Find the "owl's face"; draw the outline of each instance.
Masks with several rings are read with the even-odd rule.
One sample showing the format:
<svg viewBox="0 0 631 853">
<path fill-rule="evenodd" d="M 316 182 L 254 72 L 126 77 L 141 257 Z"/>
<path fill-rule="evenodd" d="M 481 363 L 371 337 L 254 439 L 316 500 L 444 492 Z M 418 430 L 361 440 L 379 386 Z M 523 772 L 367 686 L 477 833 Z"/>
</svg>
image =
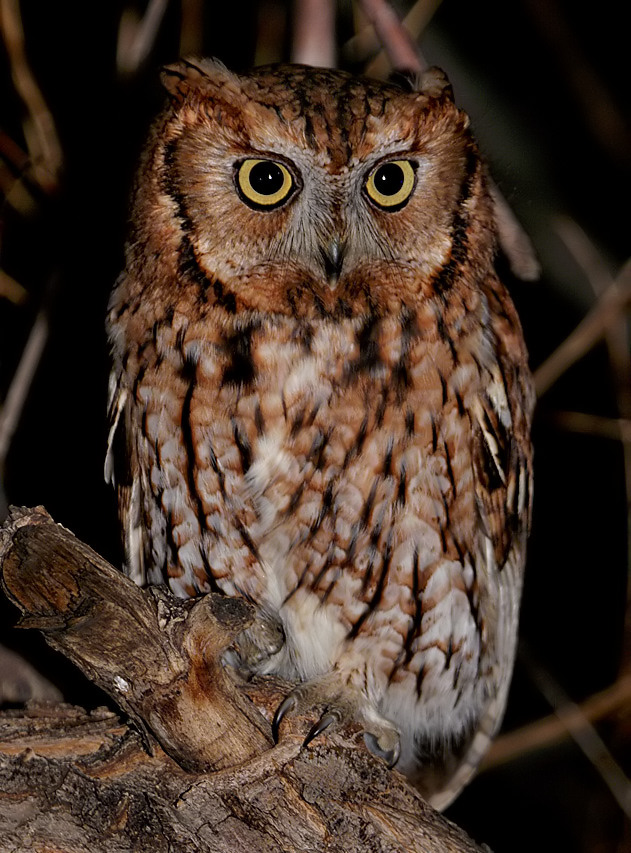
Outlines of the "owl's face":
<svg viewBox="0 0 631 853">
<path fill-rule="evenodd" d="M 430 286 L 432 274 L 449 260 L 453 242 L 454 216 L 478 157 L 467 129 L 468 118 L 453 105 L 445 79 L 432 71 L 421 90 L 413 91 L 333 71 L 290 66 L 260 68 L 245 76 L 233 74 L 217 63 L 205 61 L 196 66 L 184 63 L 165 71 L 164 81 L 173 101 L 157 125 L 162 145 L 152 150 L 150 167 L 162 176 L 150 190 L 165 197 L 183 232 L 176 239 L 180 256 L 184 239 L 188 263 L 211 282 L 219 281 L 239 309 L 289 311 L 352 312 L 358 305 L 385 306 Z M 155 198 L 143 202 L 158 209 Z"/>
</svg>

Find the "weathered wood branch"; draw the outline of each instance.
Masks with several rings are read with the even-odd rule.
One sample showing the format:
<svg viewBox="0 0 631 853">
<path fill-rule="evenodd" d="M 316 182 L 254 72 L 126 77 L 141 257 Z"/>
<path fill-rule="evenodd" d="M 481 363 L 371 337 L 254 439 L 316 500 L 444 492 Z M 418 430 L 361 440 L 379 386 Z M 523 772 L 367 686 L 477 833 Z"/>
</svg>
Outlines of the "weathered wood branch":
<svg viewBox="0 0 631 853">
<path fill-rule="evenodd" d="M 365 749 L 360 730 L 350 727 L 318 739 L 307 750 L 300 747 L 312 721 L 299 718 L 284 720 L 280 745 L 273 746 L 269 721 L 287 686 L 271 678 L 242 684 L 221 665 L 221 654 L 252 620 L 251 608 L 243 601 L 211 595 L 189 602 L 176 600 L 163 590 L 141 590 L 69 532 L 53 522 L 42 508 L 14 511 L 0 533 L 0 566 L 3 590 L 22 612 L 21 627 L 38 627 L 50 645 L 59 650 L 115 699 L 132 723 L 103 708 L 90 713 L 65 705 L 32 705 L 22 712 L 11 710 L 0 714 L 0 836 L 3 850 L 110 851 L 343 851 L 450 851 L 468 853 L 479 850 L 464 833 L 429 807 L 398 772 L 392 771 Z"/>
</svg>

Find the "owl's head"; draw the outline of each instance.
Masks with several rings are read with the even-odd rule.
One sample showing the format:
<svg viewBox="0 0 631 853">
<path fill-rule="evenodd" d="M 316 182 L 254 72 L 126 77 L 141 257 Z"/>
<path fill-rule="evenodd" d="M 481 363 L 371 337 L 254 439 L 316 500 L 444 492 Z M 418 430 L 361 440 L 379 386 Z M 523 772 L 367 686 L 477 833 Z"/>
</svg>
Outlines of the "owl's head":
<svg viewBox="0 0 631 853">
<path fill-rule="evenodd" d="M 149 274 L 153 287 L 161 279 L 165 287 L 190 283 L 203 287 L 228 311 L 251 310 L 348 315 L 369 305 L 373 311 L 438 290 L 450 267 L 469 264 L 470 246 L 463 246 L 475 229 L 474 264 L 491 262 L 494 238 L 493 217 L 477 150 L 469 132 L 467 116 L 454 106 L 449 85 L 441 71 L 432 68 L 413 85 L 397 85 L 353 76 L 339 71 L 287 65 L 257 68 L 245 75 L 234 74 L 216 61 L 181 62 L 165 68 L 162 79 L 171 99 L 154 126 L 137 185 L 128 266 L 156 266 Z"/>
</svg>

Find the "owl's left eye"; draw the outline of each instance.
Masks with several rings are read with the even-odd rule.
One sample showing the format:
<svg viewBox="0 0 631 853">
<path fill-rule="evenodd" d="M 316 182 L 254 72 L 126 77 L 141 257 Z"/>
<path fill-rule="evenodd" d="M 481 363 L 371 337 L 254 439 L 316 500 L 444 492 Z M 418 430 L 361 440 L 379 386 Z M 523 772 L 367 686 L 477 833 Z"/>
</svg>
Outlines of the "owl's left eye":
<svg viewBox="0 0 631 853">
<path fill-rule="evenodd" d="M 365 184 L 365 190 L 370 200 L 383 209 L 391 211 L 398 210 L 407 203 L 414 189 L 415 183 L 415 167 L 409 160 L 392 160 L 381 164 L 370 173 Z"/>
<path fill-rule="evenodd" d="M 292 194 L 295 189 L 295 182 L 291 174 L 284 164 L 273 160 L 248 158 L 237 165 L 236 183 L 239 194 L 244 202 L 255 209 L 270 209 L 278 206 L 286 201 Z"/>
</svg>

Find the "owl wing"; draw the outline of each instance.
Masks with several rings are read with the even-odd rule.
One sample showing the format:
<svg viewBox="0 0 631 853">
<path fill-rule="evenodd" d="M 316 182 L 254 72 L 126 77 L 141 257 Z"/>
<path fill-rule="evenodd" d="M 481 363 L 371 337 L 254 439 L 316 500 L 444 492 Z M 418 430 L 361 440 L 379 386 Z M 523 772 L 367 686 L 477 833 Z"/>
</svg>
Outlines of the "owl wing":
<svg viewBox="0 0 631 853">
<path fill-rule="evenodd" d="M 472 454 L 476 506 L 483 531 L 491 542 L 497 567 L 501 571 L 514 549 L 523 557 L 531 519 L 532 485 L 532 451 L 530 433 L 535 396 L 524 343 L 516 312 L 501 283 L 496 280 L 487 292 L 491 316 L 490 331 L 493 337 L 496 360 L 482 383 L 482 388 L 470 409 L 473 432 Z"/>
<path fill-rule="evenodd" d="M 473 434 L 473 464 L 476 506 L 483 531 L 492 544 L 496 564 L 499 570 L 503 568 L 513 548 L 523 548 L 530 525 L 530 511 L 532 484 L 532 463 L 530 443 L 523 426 L 521 413 L 512 411 L 503 384 L 495 376 L 491 388 L 478 396 L 472 408 Z M 498 366 L 497 375 L 502 372 Z"/>
<path fill-rule="evenodd" d="M 144 585 L 147 579 L 146 575 L 145 552 L 147 545 L 142 514 L 143 502 L 142 498 L 141 467 L 137 459 L 137 449 L 129 427 L 129 392 L 120 384 L 120 377 L 116 372 L 112 372 L 110 378 L 108 415 L 110 424 L 104 470 L 105 480 L 115 486 L 117 491 L 119 515 L 123 532 L 125 559 L 125 572 L 137 585 Z"/>
<path fill-rule="evenodd" d="M 482 388 L 469 410 L 473 434 L 472 459 L 476 508 L 481 532 L 487 543 L 486 552 L 490 570 L 501 572 L 502 582 L 497 589 L 495 643 L 498 652 L 496 681 L 500 690 L 490 700 L 475 729 L 427 773 L 421 787 L 427 791 L 429 800 L 436 809 L 444 810 L 474 775 L 501 723 L 510 682 L 513 658 L 512 652 L 524 565 L 526 541 L 531 521 L 532 479 L 532 454 L 530 428 L 535 397 L 525 349 L 517 316 L 500 283 L 496 282 L 487 295 L 491 310 L 490 333 L 494 341 L 496 360 L 481 384 Z"/>
</svg>

